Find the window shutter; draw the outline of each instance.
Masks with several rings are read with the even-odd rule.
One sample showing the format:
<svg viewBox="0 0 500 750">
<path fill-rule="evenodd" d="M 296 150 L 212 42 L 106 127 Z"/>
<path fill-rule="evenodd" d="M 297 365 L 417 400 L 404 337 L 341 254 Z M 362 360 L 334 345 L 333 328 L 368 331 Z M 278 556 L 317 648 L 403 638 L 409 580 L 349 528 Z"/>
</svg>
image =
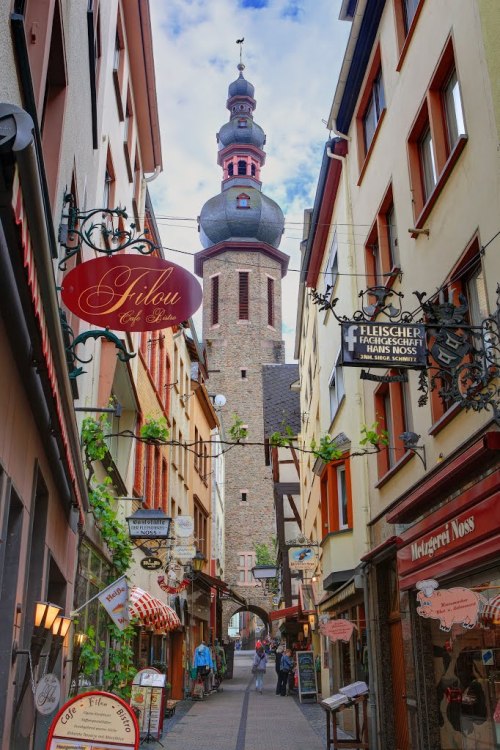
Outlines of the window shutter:
<svg viewBox="0 0 500 750">
<path fill-rule="evenodd" d="M 219 323 L 219 275 L 212 277 L 211 281 L 212 291 L 211 289 L 212 307 L 212 317 L 211 324 L 215 325 Z"/>
<path fill-rule="evenodd" d="M 243 272 L 239 272 L 239 320 L 249 320 L 249 272 L 245 271 Z"/>
<path fill-rule="evenodd" d="M 267 282 L 267 287 L 268 317 L 268 325 L 274 327 L 274 279 L 268 277 Z"/>
</svg>

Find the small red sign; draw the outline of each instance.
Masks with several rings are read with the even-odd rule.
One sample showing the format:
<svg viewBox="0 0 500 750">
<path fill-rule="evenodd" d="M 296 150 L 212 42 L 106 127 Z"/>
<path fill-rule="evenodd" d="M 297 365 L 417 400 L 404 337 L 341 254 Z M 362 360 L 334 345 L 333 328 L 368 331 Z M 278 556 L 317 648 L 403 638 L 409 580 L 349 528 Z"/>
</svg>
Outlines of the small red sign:
<svg viewBox="0 0 500 750">
<path fill-rule="evenodd" d="M 188 319 L 200 306 L 202 299 L 202 289 L 197 279 L 185 269 L 169 261 L 152 256 L 120 255 L 116 257 L 99 258 L 84 262 L 70 271 L 63 279 L 62 298 L 65 305 L 80 318 L 97 326 L 114 330 L 135 332 L 156 330 L 171 327 Z"/>
</svg>

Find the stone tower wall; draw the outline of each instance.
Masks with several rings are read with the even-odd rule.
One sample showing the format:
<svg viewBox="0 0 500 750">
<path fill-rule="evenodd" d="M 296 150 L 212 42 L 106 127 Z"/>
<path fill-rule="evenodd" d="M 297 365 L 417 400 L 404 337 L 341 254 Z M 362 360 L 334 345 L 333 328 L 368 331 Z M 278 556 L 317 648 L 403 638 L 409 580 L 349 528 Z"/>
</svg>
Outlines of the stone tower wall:
<svg viewBox="0 0 500 750">
<path fill-rule="evenodd" d="M 254 552 L 254 543 L 264 543 L 271 547 L 275 529 L 275 521 L 271 467 L 266 467 L 264 450 L 262 364 L 284 363 L 284 346 L 281 337 L 281 264 L 261 252 L 228 251 L 204 262 L 203 331 L 208 353 L 210 393 L 223 393 L 227 401 L 219 413 L 226 436 L 236 413 L 248 427 L 248 442 L 257 442 L 261 445 L 232 448 L 225 456 L 225 529 L 226 541 L 224 577 L 227 583 L 252 604 L 268 611 L 271 607 L 270 597 L 265 595 L 260 585 L 240 585 L 238 565 L 240 552 Z M 250 271 L 249 286 L 249 321 L 238 321 L 239 280 L 238 271 Z M 219 273 L 219 323 L 212 327 L 211 277 Z M 267 323 L 267 276 L 274 278 L 274 305 L 275 325 L 272 329 Z M 231 601 L 224 608 L 223 627 L 225 633 L 230 616 L 236 607 Z M 241 501 L 241 491 L 247 492 L 247 501 Z M 242 370 L 246 370 L 246 377 L 242 378 Z"/>
</svg>

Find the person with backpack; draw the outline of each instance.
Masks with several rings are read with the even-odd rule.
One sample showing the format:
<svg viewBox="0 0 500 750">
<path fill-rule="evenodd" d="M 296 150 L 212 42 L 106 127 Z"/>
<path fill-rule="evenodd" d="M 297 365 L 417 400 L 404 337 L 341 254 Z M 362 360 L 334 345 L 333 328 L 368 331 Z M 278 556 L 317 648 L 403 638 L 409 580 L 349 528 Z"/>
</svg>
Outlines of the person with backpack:
<svg viewBox="0 0 500 750">
<path fill-rule="evenodd" d="M 252 665 L 252 672 L 256 677 L 255 689 L 262 694 L 263 682 L 263 677 L 266 671 L 268 657 L 264 650 L 262 646 L 257 649 L 255 654 Z"/>
<path fill-rule="evenodd" d="M 281 658 L 280 665 L 279 675 L 278 680 L 278 691 L 281 696 L 286 696 L 287 692 L 287 685 L 290 673 L 293 668 L 293 662 L 290 649 L 287 649 Z"/>
</svg>

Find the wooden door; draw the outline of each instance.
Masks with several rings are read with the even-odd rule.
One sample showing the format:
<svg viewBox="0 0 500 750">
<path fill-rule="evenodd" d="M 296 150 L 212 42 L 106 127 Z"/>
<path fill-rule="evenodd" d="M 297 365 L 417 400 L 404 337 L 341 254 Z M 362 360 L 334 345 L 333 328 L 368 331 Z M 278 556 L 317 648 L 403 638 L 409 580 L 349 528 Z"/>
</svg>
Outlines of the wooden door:
<svg viewBox="0 0 500 750">
<path fill-rule="evenodd" d="M 392 693 L 396 750 L 409 750 L 408 720 L 407 713 L 405 671 L 401 621 L 400 617 L 392 616 L 389 621 L 390 649 L 391 655 L 392 677 Z"/>
<path fill-rule="evenodd" d="M 183 640 L 184 634 L 180 632 L 175 632 L 171 634 L 171 645 L 170 652 L 171 662 L 169 672 L 169 677 L 171 684 L 171 696 L 173 699 L 180 700 L 184 698 L 184 679 L 183 656 Z"/>
</svg>

